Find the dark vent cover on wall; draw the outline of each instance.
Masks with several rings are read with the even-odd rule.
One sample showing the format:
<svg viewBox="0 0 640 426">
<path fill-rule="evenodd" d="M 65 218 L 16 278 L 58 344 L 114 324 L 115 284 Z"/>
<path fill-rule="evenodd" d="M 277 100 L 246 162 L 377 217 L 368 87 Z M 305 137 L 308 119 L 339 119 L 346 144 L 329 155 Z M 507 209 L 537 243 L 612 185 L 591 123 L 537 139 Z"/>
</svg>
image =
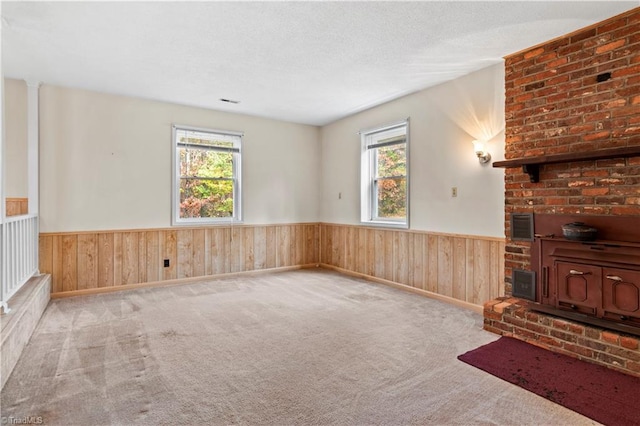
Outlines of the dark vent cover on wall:
<svg viewBox="0 0 640 426">
<path fill-rule="evenodd" d="M 534 271 L 528 271 L 517 269 L 513 269 L 512 274 L 512 293 L 514 297 L 518 297 L 534 301 L 536 300 L 535 273 Z"/>
<path fill-rule="evenodd" d="M 511 240 L 534 241 L 533 213 L 511 213 Z"/>
</svg>

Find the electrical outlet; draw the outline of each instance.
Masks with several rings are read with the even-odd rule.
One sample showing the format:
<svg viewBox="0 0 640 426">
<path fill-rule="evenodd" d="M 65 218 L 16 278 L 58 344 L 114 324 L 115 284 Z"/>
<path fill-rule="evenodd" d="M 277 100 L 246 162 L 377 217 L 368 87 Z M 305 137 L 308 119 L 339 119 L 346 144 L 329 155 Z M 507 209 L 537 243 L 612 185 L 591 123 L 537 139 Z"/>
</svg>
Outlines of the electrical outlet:
<svg viewBox="0 0 640 426">
<path fill-rule="evenodd" d="M 164 266 L 165 268 L 170 267 L 170 260 L 168 259 L 164 259 Z"/>
<path fill-rule="evenodd" d="M 457 197 L 458 193 L 457 187 L 452 187 L 451 190 L 451 197 Z"/>
<path fill-rule="evenodd" d="M 342 199 L 342 194 L 340 191 L 338 194 L 338 199 Z"/>
</svg>

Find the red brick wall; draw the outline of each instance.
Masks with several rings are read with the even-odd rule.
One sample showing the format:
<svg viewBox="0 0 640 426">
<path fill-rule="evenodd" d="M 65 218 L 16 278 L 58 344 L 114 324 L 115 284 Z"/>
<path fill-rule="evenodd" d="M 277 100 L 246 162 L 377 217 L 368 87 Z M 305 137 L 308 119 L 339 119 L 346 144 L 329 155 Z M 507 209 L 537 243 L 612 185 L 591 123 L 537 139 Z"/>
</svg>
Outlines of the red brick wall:
<svg viewBox="0 0 640 426">
<path fill-rule="evenodd" d="M 506 159 L 589 151 L 626 146 L 640 146 L 640 7 L 626 13 L 569 35 L 506 57 Z M 548 349 L 607 366 L 640 377 L 640 339 L 530 311 L 525 301 L 510 297 L 512 268 L 531 270 L 530 243 L 510 241 L 510 213 L 535 213 L 585 215 L 640 215 L 640 157 L 573 162 L 541 166 L 539 183 L 530 183 L 528 175 L 519 168 L 507 168 L 505 176 L 505 292 L 508 296 L 485 303 L 484 326 L 487 330 L 521 339 Z"/>
<path fill-rule="evenodd" d="M 617 147 L 640 145 L 640 7 L 626 13 L 569 35 L 505 58 L 506 74 L 506 137 L 505 158 L 510 159 L 562 153 L 581 152 Z M 539 183 L 530 183 L 528 175 L 519 168 L 506 168 L 505 183 L 505 226 L 507 239 L 505 264 L 506 294 L 511 294 L 511 268 L 530 269 L 530 244 L 509 241 L 510 228 L 509 221 L 511 212 L 521 212 L 598 215 L 640 215 L 640 156 L 635 158 L 575 162 L 541 166 Z M 598 83 L 597 77 L 610 72 L 610 79 Z"/>
</svg>

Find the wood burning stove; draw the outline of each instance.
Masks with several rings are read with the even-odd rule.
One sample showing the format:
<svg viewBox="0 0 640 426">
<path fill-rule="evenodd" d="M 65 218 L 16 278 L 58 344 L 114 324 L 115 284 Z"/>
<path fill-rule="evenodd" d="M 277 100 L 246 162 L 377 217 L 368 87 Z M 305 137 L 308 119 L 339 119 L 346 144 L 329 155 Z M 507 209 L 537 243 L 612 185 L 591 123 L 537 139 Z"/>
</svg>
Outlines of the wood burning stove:
<svg viewBox="0 0 640 426">
<path fill-rule="evenodd" d="M 543 312 L 633 334 L 640 335 L 640 217 L 553 215 L 534 215 L 535 239 L 532 248 L 532 268 L 536 276 L 535 301 L 530 308 Z M 561 228 L 563 224 L 580 220 L 598 229 L 598 238 L 593 241 L 574 241 L 563 238 Z"/>
</svg>

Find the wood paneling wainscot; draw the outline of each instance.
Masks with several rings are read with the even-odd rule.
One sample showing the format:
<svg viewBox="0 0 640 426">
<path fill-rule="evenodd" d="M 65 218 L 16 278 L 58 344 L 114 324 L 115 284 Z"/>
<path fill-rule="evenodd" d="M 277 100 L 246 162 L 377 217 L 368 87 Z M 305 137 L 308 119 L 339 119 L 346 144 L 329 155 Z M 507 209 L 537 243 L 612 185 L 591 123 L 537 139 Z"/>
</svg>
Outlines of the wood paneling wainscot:
<svg viewBox="0 0 640 426">
<path fill-rule="evenodd" d="M 28 214 L 28 198 L 6 198 L 6 216 L 11 216 L 24 215 Z"/>
<path fill-rule="evenodd" d="M 309 224 L 243 225 L 182 228 L 129 230 L 88 232 L 41 233 L 39 245 L 40 272 L 52 275 L 52 294 L 57 296 L 99 292 L 153 284 L 160 282 L 268 269 L 314 265 L 319 264 L 319 223 Z M 164 259 L 169 259 L 169 267 L 164 267 Z"/>
<path fill-rule="evenodd" d="M 173 280 L 186 280 L 217 275 L 282 268 L 292 268 L 320 264 L 325 267 L 356 275 L 477 310 L 488 300 L 503 295 L 504 240 L 499 238 L 444 234 L 407 230 L 395 230 L 347 225 L 313 223 L 309 224 L 246 225 L 86 232 L 40 233 L 40 272 L 52 275 L 52 293 L 54 297 L 107 291 L 152 285 Z M 169 259 L 169 266 L 164 268 L 164 259 Z"/>
<path fill-rule="evenodd" d="M 504 294 L 504 259 L 505 241 L 501 238 L 445 234 L 408 230 L 397 230 L 358 226 L 322 223 L 320 227 L 320 262 L 322 266 L 365 277 L 432 297 L 448 301 L 481 312 L 483 303 Z"/>
</svg>

